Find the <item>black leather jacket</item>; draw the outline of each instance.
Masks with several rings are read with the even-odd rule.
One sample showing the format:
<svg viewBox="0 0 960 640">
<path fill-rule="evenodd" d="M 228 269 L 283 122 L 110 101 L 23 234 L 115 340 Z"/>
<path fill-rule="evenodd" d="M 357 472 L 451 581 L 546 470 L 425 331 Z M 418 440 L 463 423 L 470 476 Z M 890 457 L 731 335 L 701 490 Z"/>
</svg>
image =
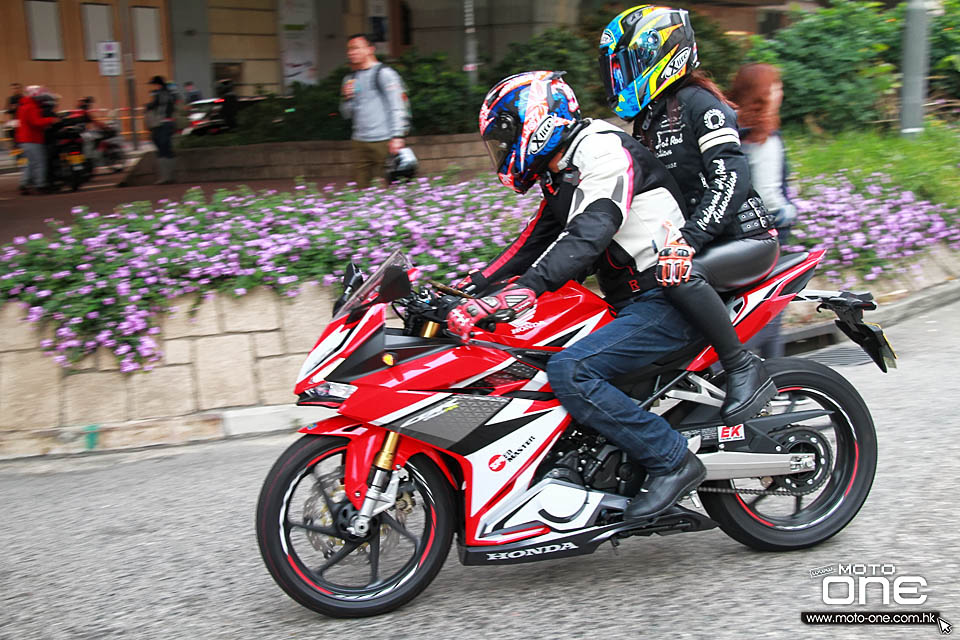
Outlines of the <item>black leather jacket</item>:
<svg viewBox="0 0 960 640">
<path fill-rule="evenodd" d="M 695 85 L 688 85 L 659 99 L 638 116 L 634 125 L 634 136 L 643 142 L 664 164 L 678 184 L 690 216 L 681 231 L 688 243 L 698 251 L 715 239 L 748 237 L 768 233 L 771 224 L 760 200 L 751 185 L 749 162 L 741 149 L 735 111 L 707 90 Z"/>
<path fill-rule="evenodd" d="M 494 282 L 521 274 L 517 284 L 531 288 L 537 294 L 555 290 L 570 280 L 581 281 L 594 272 L 608 302 L 615 304 L 656 286 L 653 269 L 665 238 L 664 221 L 679 229 L 684 223 L 679 190 L 670 175 L 646 148 L 616 127 L 603 121 L 592 121 L 576 136 L 560 161 L 560 173 L 550 173 L 541 183 L 544 198 L 538 210 L 515 241 L 497 258 L 480 272 L 484 282 Z"/>
</svg>

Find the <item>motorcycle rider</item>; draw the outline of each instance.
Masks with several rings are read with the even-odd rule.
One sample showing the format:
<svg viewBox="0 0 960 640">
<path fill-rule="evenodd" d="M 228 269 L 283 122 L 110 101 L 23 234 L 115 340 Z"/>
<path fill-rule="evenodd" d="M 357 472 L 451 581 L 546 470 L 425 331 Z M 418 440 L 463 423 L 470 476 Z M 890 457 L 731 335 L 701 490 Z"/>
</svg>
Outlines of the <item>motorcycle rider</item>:
<svg viewBox="0 0 960 640">
<path fill-rule="evenodd" d="M 518 279 L 501 289 L 462 303 L 448 313 L 448 328 L 466 339 L 478 321 L 508 319 L 534 307 L 538 295 L 595 272 L 605 297 L 619 311 L 615 320 L 550 358 L 547 376 L 559 400 L 577 421 L 597 430 L 646 467 L 648 474 L 641 490 L 626 508 L 624 519 L 646 519 L 658 516 L 705 479 L 705 467 L 687 447 L 687 441 L 661 417 L 641 408 L 608 380 L 633 371 L 696 340 L 696 331 L 666 299 L 654 276 L 663 223 L 680 226 L 684 220 L 677 187 L 665 169 L 645 147 L 611 124 L 581 118 L 574 91 L 553 71 L 533 71 L 508 77 L 489 90 L 480 112 L 480 130 L 502 184 L 522 194 L 539 181 L 544 196 L 539 208 L 515 241 L 483 270 L 471 273 L 462 288 L 482 294 L 493 283 L 518 275 Z"/>
<path fill-rule="evenodd" d="M 736 425 L 757 414 L 777 392 L 760 359 L 745 349 L 730 321 L 729 314 L 716 289 L 735 289 L 760 279 L 772 270 L 779 256 L 779 245 L 771 218 L 751 185 L 748 159 L 741 150 L 735 111 L 716 86 L 696 69 L 699 62 L 694 34 L 687 11 L 646 4 L 623 11 L 607 25 L 600 39 L 600 70 L 609 105 L 619 117 L 635 123 L 633 133 L 662 161 L 679 186 L 690 214 L 680 230 L 680 236 L 661 250 L 660 260 L 665 276 L 661 281 L 668 298 L 714 347 L 727 375 L 726 394 L 721 411 L 726 425 Z"/>
</svg>

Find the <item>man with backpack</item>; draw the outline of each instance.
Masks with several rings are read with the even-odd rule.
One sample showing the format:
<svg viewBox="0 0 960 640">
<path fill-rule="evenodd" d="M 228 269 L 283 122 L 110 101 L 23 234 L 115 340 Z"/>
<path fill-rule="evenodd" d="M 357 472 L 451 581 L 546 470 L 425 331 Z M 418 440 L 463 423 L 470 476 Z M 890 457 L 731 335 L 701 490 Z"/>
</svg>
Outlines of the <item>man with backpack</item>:
<svg viewBox="0 0 960 640">
<path fill-rule="evenodd" d="M 341 88 L 342 100 L 340 105 L 341 113 L 346 119 L 352 119 L 352 141 L 355 160 L 353 179 L 359 188 L 367 188 L 375 175 L 383 176 L 388 156 L 397 155 L 404 146 L 404 138 L 409 128 L 409 111 L 407 97 L 402 80 L 396 71 L 378 61 L 375 47 L 364 33 L 349 36 L 347 43 L 347 58 L 352 71 L 344 77 Z"/>
</svg>

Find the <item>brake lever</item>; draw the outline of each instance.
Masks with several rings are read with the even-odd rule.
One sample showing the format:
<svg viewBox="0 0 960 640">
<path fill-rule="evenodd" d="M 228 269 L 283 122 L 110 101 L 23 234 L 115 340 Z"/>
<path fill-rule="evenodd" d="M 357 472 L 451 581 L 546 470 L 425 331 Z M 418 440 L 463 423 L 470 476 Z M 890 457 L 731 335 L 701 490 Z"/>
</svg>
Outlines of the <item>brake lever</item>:
<svg viewBox="0 0 960 640">
<path fill-rule="evenodd" d="M 467 299 L 476 299 L 476 297 L 455 288 L 431 279 L 427 282 L 439 291 L 443 293 L 456 296 Z"/>
</svg>

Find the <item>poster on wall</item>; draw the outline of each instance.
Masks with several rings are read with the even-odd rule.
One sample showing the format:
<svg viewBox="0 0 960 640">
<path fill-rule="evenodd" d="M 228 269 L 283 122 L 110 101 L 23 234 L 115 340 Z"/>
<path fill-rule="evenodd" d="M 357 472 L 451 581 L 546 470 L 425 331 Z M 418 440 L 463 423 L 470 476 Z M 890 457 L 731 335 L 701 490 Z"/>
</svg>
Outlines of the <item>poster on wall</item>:
<svg viewBox="0 0 960 640">
<path fill-rule="evenodd" d="M 291 87 L 293 83 L 317 84 L 317 28 L 313 0 L 282 0 L 279 4 L 279 15 L 281 50 L 285 88 Z"/>
</svg>

